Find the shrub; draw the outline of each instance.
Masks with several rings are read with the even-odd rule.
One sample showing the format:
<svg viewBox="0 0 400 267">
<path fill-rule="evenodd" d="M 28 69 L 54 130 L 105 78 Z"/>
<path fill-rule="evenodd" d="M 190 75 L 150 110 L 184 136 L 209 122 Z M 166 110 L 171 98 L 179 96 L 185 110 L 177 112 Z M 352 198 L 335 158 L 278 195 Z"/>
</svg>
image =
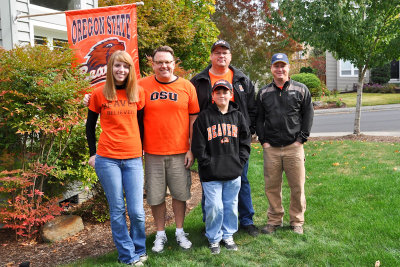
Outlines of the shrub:
<svg viewBox="0 0 400 267">
<path fill-rule="evenodd" d="M 71 49 L 51 50 L 45 46 L 22 46 L 6 51 L 1 51 L 0 62 L 0 100 L 2 104 L 0 111 L 0 150 L 8 154 L 15 154 L 13 165 L 6 169 L 21 169 L 26 172 L 33 162 L 54 167 L 50 175 L 41 175 L 37 178 L 39 182 L 35 184 L 37 190 L 42 191 L 47 182 L 53 184 L 46 188 L 54 188 L 55 183 L 62 182 L 65 186 L 65 175 L 68 171 L 66 161 L 72 161 L 79 164 L 83 159 L 82 153 L 69 153 L 69 158 L 64 158 L 68 146 L 75 135 L 84 135 L 82 130 L 76 131 L 77 125 L 81 124 L 86 113 L 86 109 L 81 105 L 82 93 L 90 84 L 74 65 L 74 55 Z M 76 151 L 84 152 L 86 146 L 81 143 L 75 146 Z"/>
<path fill-rule="evenodd" d="M 45 176 L 50 172 L 52 168 L 45 165 L 36 164 L 32 167 L 32 171 L 24 171 L 20 170 L 8 171 L 2 171 L 0 174 L 0 193 L 7 193 L 8 197 L 7 202 L 0 203 L 0 218 L 3 223 L 5 228 L 13 229 L 16 235 L 16 239 L 20 237 L 30 240 L 32 240 L 38 237 L 40 226 L 54 218 L 55 215 L 60 215 L 63 210 L 63 205 L 60 207 L 58 203 L 58 199 L 47 199 L 42 191 L 35 189 L 38 175 Z"/>
<path fill-rule="evenodd" d="M 54 197 L 67 189 L 69 184 L 77 180 L 83 182 L 83 186 L 90 188 L 97 180 L 93 169 L 87 165 L 88 154 L 85 137 L 84 119 L 88 110 L 81 104 L 83 94 L 89 86 L 89 82 L 75 66 L 74 52 L 70 49 L 52 50 L 45 46 L 21 46 L 8 51 L 0 50 L 0 101 L 2 105 L 0 112 L 0 170 L 17 170 L 16 174 L 12 176 L 1 175 L 7 180 L 0 183 L 0 194 L 9 201 L 0 203 L 1 212 L 0 219 L 5 222 L 6 226 L 16 230 L 16 234 L 30 239 L 36 237 L 38 227 L 60 212 L 59 205 Z M 49 166 L 46 172 L 36 166 Z M 6 188 L 12 188 L 16 191 L 7 191 Z M 21 183 L 21 178 L 28 179 Z"/>
<path fill-rule="evenodd" d="M 308 88 L 310 90 L 311 94 L 315 99 L 320 97 L 322 93 L 322 89 L 323 87 L 320 80 L 319 79 L 315 74 L 309 73 L 298 73 L 300 74 L 295 74 L 290 77 L 292 79 L 298 82 L 305 84 Z"/>
<path fill-rule="evenodd" d="M 363 92 L 368 93 L 395 93 L 395 90 L 396 86 L 392 84 L 380 85 L 382 84 L 374 84 L 368 83 L 370 84 L 364 84 L 363 88 Z"/>
<path fill-rule="evenodd" d="M 386 64 L 380 67 L 376 67 L 371 69 L 371 74 L 370 78 L 372 83 L 377 84 L 385 84 L 389 82 L 391 74 L 390 69 L 390 64 Z"/>
<path fill-rule="evenodd" d="M 93 185 L 91 192 L 93 192 L 93 196 L 90 200 L 86 201 L 84 205 L 81 205 L 72 213 L 82 217 L 86 221 L 100 222 L 104 222 L 110 219 L 109 212 L 109 208 L 107 200 L 103 189 L 99 181 Z"/>
</svg>

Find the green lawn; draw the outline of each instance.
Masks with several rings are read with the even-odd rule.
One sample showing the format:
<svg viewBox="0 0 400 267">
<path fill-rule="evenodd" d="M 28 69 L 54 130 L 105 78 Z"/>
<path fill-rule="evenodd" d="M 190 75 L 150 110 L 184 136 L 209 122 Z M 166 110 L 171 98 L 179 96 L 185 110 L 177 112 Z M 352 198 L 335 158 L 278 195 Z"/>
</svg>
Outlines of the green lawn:
<svg viewBox="0 0 400 267">
<path fill-rule="evenodd" d="M 307 210 L 306 215 L 305 234 L 301 236 L 293 233 L 288 229 L 288 214 L 284 218 L 284 228 L 273 235 L 260 235 L 254 238 L 240 232 L 234 235 L 240 251 L 230 252 L 223 248 L 220 255 L 214 256 L 210 254 L 206 240 L 202 235 L 201 209 L 198 207 L 186 217 L 185 228 L 194 245 L 190 251 L 182 251 L 176 244 L 174 237 L 174 227 L 168 227 L 167 232 L 169 240 L 167 250 L 158 256 L 151 252 L 154 235 L 148 237 L 147 244 L 149 255 L 147 266 L 374 266 L 376 260 L 380 260 L 382 266 L 400 266 L 400 153 L 400 143 L 379 143 L 355 141 L 318 141 L 305 144 L 307 177 L 306 184 Z M 266 223 L 267 201 L 264 192 L 262 150 L 259 144 L 253 144 L 249 173 L 255 212 L 255 224 L 261 227 Z M 115 262 L 118 255 L 114 252 L 101 257 L 78 262 L 66 266 L 125 266 Z M 287 212 L 289 191 L 285 179 L 283 191 L 284 205 Z"/>
<path fill-rule="evenodd" d="M 362 105 L 365 106 L 383 105 L 388 104 L 400 104 L 400 94 L 390 94 L 368 93 L 363 93 L 362 98 Z M 321 100 L 324 101 L 335 101 L 335 102 L 340 99 L 342 99 L 341 101 L 345 103 L 348 107 L 355 107 L 356 105 L 356 101 L 357 93 L 342 93 L 344 94 L 339 94 L 335 97 L 333 94 L 329 97 L 322 98 Z"/>
</svg>

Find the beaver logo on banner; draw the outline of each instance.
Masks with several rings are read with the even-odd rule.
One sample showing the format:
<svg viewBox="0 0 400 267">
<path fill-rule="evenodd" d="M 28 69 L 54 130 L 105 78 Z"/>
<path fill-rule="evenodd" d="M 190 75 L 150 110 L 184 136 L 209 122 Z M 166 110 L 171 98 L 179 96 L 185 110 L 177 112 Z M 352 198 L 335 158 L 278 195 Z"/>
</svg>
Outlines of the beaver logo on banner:
<svg viewBox="0 0 400 267">
<path fill-rule="evenodd" d="M 106 7 L 94 9 L 67 11 L 66 14 L 68 34 L 68 40 L 71 48 L 75 51 L 80 70 L 84 73 L 87 73 L 93 88 L 101 85 L 105 82 L 107 69 L 107 62 L 112 53 L 118 50 L 125 50 L 132 56 L 135 66 L 137 78 L 140 78 L 138 54 L 137 41 L 137 26 L 136 6 L 134 3 L 129 5 L 125 5 Z"/>
<path fill-rule="evenodd" d="M 111 38 L 101 41 L 92 46 L 90 50 L 86 56 L 85 55 L 86 62 L 80 66 L 80 70 L 84 73 L 90 73 L 91 84 L 93 85 L 97 84 L 101 82 L 105 82 L 107 68 L 107 64 L 108 60 L 112 53 L 118 50 L 125 50 L 125 43 L 117 38 Z"/>
</svg>

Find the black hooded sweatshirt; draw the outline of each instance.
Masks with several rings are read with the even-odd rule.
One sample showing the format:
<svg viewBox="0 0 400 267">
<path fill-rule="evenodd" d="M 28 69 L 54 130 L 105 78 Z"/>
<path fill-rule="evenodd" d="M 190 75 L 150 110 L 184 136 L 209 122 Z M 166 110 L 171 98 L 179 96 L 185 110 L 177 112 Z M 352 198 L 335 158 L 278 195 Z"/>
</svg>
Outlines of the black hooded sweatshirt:
<svg viewBox="0 0 400 267">
<path fill-rule="evenodd" d="M 202 182 L 231 180 L 240 176 L 244 165 L 247 161 L 249 157 L 250 151 L 251 134 L 245 118 L 242 113 L 238 111 L 238 107 L 236 103 L 230 102 L 227 114 L 222 114 L 215 103 L 208 106 L 205 110 L 200 113 L 193 126 L 193 133 L 191 149 L 198 161 L 199 175 Z"/>
</svg>

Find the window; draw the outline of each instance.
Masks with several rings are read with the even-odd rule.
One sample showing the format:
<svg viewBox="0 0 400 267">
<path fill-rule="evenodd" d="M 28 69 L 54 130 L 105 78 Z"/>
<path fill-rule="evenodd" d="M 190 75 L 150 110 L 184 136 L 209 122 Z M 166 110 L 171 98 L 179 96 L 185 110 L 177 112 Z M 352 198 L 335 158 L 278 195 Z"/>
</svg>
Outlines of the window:
<svg viewBox="0 0 400 267">
<path fill-rule="evenodd" d="M 56 0 L 58 1 L 50 0 L 30 0 L 30 4 L 34 4 L 35 5 L 44 7 L 52 9 L 61 11 L 70 10 L 80 9 L 80 0 Z"/>
<path fill-rule="evenodd" d="M 68 47 L 68 41 L 66 40 L 55 38 L 53 38 L 53 48 L 61 49 L 65 49 L 63 48 Z"/>
<path fill-rule="evenodd" d="M 68 46 L 68 41 L 66 40 L 56 38 L 40 36 L 35 35 L 34 38 L 34 44 L 37 45 L 43 45 L 48 46 L 52 49 L 62 49 L 67 46 Z"/>
<path fill-rule="evenodd" d="M 35 35 L 34 38 L 34 44 L 37 45 L 48 45 L 48 39 L 46 37 L 40 36 Z"/>
<path fill-rule="evenodd" d="M 358 77 L 359 70 L 353 65 L 348 61 L 346 61 L 340 60 L 340 76 L 357 77 Z"/>
</svg>

